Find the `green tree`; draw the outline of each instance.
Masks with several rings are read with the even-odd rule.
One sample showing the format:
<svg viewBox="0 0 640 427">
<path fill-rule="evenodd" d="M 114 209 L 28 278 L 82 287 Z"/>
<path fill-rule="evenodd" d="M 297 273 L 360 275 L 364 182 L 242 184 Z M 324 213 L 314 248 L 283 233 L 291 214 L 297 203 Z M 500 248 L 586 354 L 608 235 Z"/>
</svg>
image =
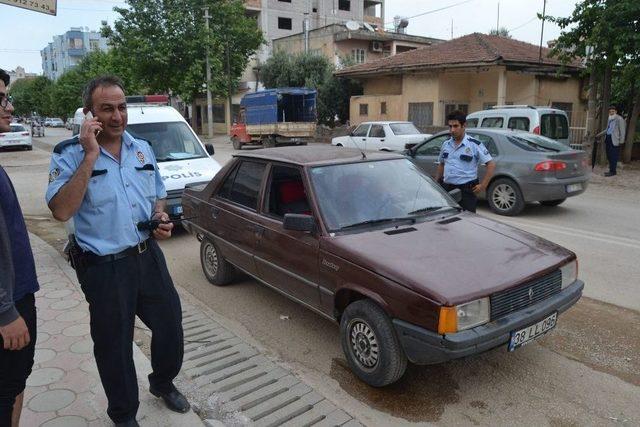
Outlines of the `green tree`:
<svg viewBox="0 0 640 427">
<path fill-rule="evenodd" d="M 621 84 L 614 84 L 614 88 L 627 86 L 628 91 L 623 90 L 613 93 L 613 100 L 626 103 L 627 111 L 632 113 L 631 122 L 635 124 L 637 117 L 633 117 L 633 111 L 638 112 L 634 105 L 638 99 L 637 73 L 640 68 L 640 3 L 636 0 L 583 0 L 576 5 L 571 17 L 548 17 L 543 18 L 559 25 L 562 31 L 553 50 L 554 55 L 568 62 L 578 57 L 587 56 L 587 73 L 593 74 L 592 82 L 599 87 L 600 113 L 600 128 L 604 127 L 606 120 L 606 111 L 612 98 L 612 80 L 622 79 Z M 628 136 L 624 159 L 629 160 L 633 135 Z M 594 86 L 590 90 L 597 90 Z"/>
<path fill-rule="evenodd" d="M 98 76 L 108 74 L 116 75 L 122 79 L 128 94 L 143 93 L 145 90 L 133 75 L 128 65 L 129 61 L 122 57 L 115 51 L 111 50 L 107 52 L 96 51 L 91 53 L 83 58 L 76 67 L 65 72 L 55 83 L 50 93 L 51 114 L 56 116 L 67 117 L 71 116 L 76 109 L 82 106 L 82 94 L 85 86 L 92 79 Z"/>
<path fill-rule="evenodd" d="M 112 28 L 104 26 L 101 33 L 110 38 L 110 44 L 118 56 L 136 59 L 129 63 L 132 72 L 152 93 L 172 93 L 180 96 L 184 101 L 189 102 L 199 93 L 203 92 L 203 85 L 206 81 L 205 59 L 208 51 L 210 57 L 211 79 L 209 86 L 213 94 L 220 97 L 227 96 L 230 88 L 233 93 L 250 58 L 264 41 L 255 19 L 246 16 L 242 0 L 127 0 L 128 8 L 114 8 L 121 15 Z M 205 30 L 204 10 L 205 5 L 209 11 L 209 31 Z"/>
<path fill-rule="evenodd" d="M 496 35 L 501 37 L 512 38 L 507 28 L 505 27 L 501 27 L 498 29 L 491 29 L 489 33 L 491 35 Z"/>
<path fill-rule="evenodd" d="M 292 55 L 280 50 L 269 58 L 262 69 L 263 84 L 268 88 L 283 87 L 307 87 L 316 89 L 318 93 L 317 100 L 318 122 L 333 126 L 336 115 L 339 121 L 344 122 L 349 119 L 349 105 L 351 95 L 362 94 L 361 85 L 352 79 L 339 78 L 333 75 L 335 68 L 325 56 L 314 54 L 302 54 Z"/>
<path fill-rule="evenodd" d="M 11 87 L 11 94 L 15 110 L 15 114 L 22 115 L 30 115 L 35 112 L 40 115 L 51 115 L 51 104 L 50 100 L 53 83 L 47 78 L 42 75 L 32 79 L 24 79 L 14 82 Z"/>
</svg>

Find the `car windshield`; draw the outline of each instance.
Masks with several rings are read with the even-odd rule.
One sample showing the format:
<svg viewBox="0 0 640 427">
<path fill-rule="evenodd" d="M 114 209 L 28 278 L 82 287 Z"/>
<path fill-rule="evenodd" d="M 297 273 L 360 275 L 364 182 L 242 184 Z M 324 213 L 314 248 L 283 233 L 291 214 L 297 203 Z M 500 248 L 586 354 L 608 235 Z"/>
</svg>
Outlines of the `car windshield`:
<svg viewBox="0 0 640 427">
<path fill-rule="evenodd" d="M 146 140 L 150 142 L 155 155 L 158 162 L 172 161 L 207 157 L 201 145 L 186 123 L 180 122 L 162 122 L 160 123 L 151 123 L 129 124 L 127 130 L 132 136 Z"/>
<path fill-rule="evenodd" d="M 394 225 L 403 221 L 413 221 L 437 211 L 457 208 L 455 204 L 433 180 L 421 172 L 413 163 L 406 159 L 385 160 L 314 167 L 311 170 L 311 179 L 326 226 L 331 231 L 370 227 L 375 224 L 387 223 Z"/>
<path fill-rule="evenodd" d="M 389 125 L 395 135 L 413 135 L 422 133 L 417 129 L 413 123 L 392 123 Z"/>
<path fill-rule="evenodd" d="M 523 132 L 517 136 L 513 135 L 508 137 L 509 140 L 516 145 L 528 151 L 547 151 L 558 152 L 571 150 L 571 148 L 564 144 L 546 137 L 533 134 L 525 133 Z"/>
</svg>

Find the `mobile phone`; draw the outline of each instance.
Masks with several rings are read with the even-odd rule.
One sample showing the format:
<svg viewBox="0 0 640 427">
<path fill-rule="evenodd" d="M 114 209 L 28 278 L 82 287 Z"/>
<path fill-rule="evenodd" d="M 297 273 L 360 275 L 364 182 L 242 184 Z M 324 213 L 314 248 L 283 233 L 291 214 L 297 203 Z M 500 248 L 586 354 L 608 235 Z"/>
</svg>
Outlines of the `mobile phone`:
<svg viewBox="0 0 640 427">
<path fill-rule="evenodd" d="M 88 111 L 85 115 L 85 120 L 92 119 L 94 117 L 91 111 Z M 101 131 L 100 130 L 96 130 L 95 132 L 95 136 L 97 137 Z"/>
</svg>

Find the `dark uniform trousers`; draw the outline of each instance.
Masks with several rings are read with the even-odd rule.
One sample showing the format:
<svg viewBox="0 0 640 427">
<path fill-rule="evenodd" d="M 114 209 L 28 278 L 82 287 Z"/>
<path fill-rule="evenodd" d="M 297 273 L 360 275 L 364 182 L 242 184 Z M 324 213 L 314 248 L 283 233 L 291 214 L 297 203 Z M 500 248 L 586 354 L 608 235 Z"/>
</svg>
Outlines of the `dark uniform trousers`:
<svg viewBox="0 0 640 427">
<path fill-rule="evenodd" d="M 458 203 L 464 210 L 469 211 L 475 213 L 477 205 L 477 197 L 472 188 L 480 182 L 476 179 L 463 184 L 456 184 L 442 183 L 443 187 L 446 191 L 450 191 L 457 188 L 461 190 L 462 200 Z"/>
<path fill-rule="evenodd" d="M 108 401 L 107 413 L 115 423 L 134 419 L 139 406 L 137 377 L 134 364 L 132 346 L 136 314 L 152 332 L 151 349 L 151 363 L 153 371 L 148 377 L 151 386 L 162 392 L 170 392 L 173 388 L 172 382 L 179 372 L 183 361 L 183 337 L 181 304 L 166 265 L 165 259 L 156 241 L 150 238 L 147 242 L 147 250 L 142 253 L 105 263 L 82 266 L 77 269 L 78 278 L 89 305 L 91 334 L 94 344 L 94 353 L 99 373 Z"/>
<path fill-rule="evenodd" d="M 614 146 L 613 144 L 611 135 L 606 135 L 605 139 L 605 143 L 606 153 L 609 165 L 609 170 L 610 174 L 617 174 L 617 164 L 619 156 L 620 150 L 620 146 Z"/>
</svg>

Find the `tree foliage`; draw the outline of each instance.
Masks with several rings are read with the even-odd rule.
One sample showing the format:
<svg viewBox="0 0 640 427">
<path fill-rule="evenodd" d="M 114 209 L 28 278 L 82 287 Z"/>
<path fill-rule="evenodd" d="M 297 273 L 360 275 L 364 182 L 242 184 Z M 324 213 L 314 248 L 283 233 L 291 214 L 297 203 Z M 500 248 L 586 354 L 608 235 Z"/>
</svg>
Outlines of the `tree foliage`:
<svg viewBox="0 0 640 427">
<path fill-rule="evenodd" d="M 51 109 L 50 96 L 53 84 L 47 77 L 39 76 L 35 78 L 22 79 L 13 83 L 11 87 L 11 94 L 16 115 L 30 115 L 34 113 L 44 115 L 48 115 Z"/>
<path fill-rule="evenodd" d="M 494 35 L 502 37 L 511 38 L 512 38 L 507 28 L 505 27 L 501 27 L 497 29 L 491 29 L 489 33 L 490 35 Z"/>
<path fill-rule="evenodd" d="M 246 16 L 242 0 L 127 0 L 128 8 L 114 8 L 121 15 L 112 28 L 104 26 L 101 33 L 110 38 L 110 44 L 117 55 L 128 59 L 131 70 L 152 93 L 174 93 L 187 102 L 203 90 L 203 85 L 206 81 L 206 56 L 209 52 L 212 78 L 208 85 L 215 96 L 225 96 L 228 92 L 227 53 L 231 78 L 231 90 L 234 90 L 250 58 L 264 41 L 255 20 Z M 209 31 L 205 29 L 204 6 L 209 8 Z"/>
<path fill-rule="evenodd" d="M 335 68 L 325 56 L 314 54 L 302 54 L 292 55 L 280 50 L 269 58 L 262 69 L 262 80 L 266 88 L 285 87 L 307 87 L 318 90 L 317 105 L 319 122 L 333 126 L 337 115 L 339 121 L 344 122 L 349 119 L 349 104 L 351 95 L 362 94 L 362 87 L 358 82 L 352 79 L 339 78 L 334 76 Z"/>
</svg>

